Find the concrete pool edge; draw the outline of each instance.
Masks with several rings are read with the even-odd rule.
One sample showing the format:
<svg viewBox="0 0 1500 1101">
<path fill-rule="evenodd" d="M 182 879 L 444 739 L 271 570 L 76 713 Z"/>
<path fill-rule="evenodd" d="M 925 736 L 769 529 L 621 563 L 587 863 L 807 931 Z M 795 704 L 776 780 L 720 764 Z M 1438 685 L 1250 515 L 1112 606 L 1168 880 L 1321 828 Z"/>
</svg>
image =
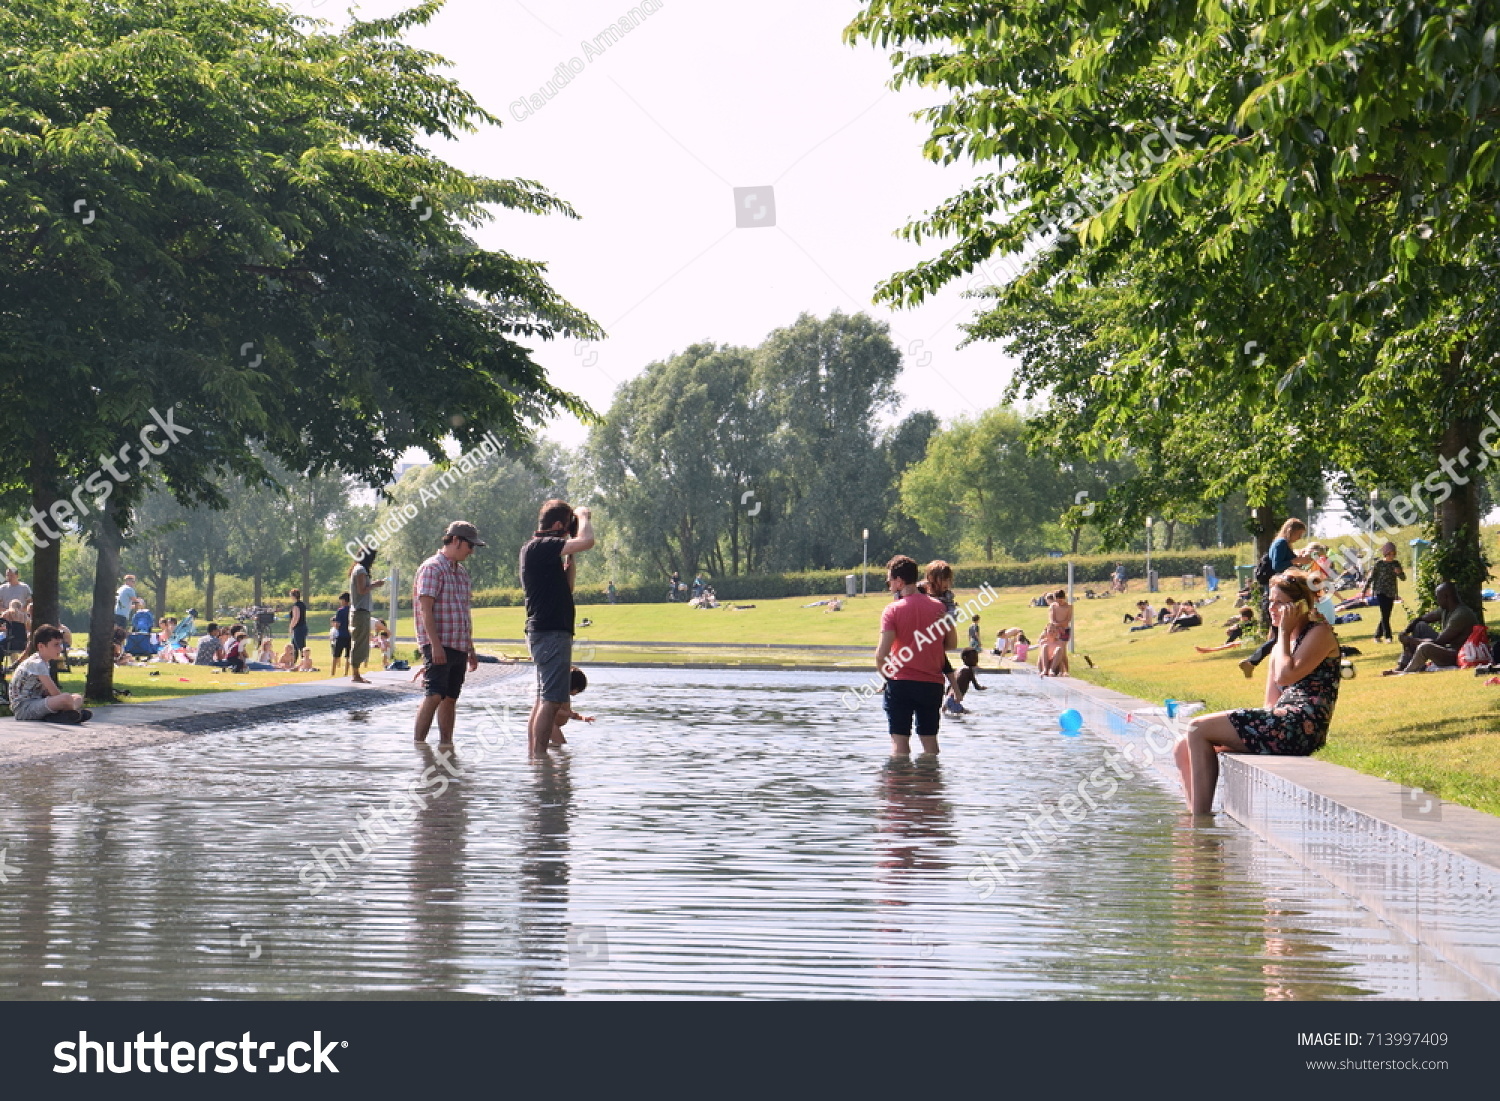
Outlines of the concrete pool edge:
<svg viewBox="0 0 1500 1101">
<path fill-rule="evenodd" d="M 1333 884 L 1413 941 L 1424 944 L 1500 999 L 1500 924 L 1492 920 L 1500 909 L 1500 819 L 1472 809 L 1426 797 L 1413 798 L 1411 789 L 1313 758 L 1285 758 L 1226 754 L 1222 758 L 1220 798 L 1223 811 L 1253 834 Z M 1033 682 L 1060 705 L 1078 710 L 1090 731 L 1117 749 L 1142 745 L 1150 726 L 1145 717 L 1172 731 L 1160 705 L 1072 678 L 1044 678 L 1033 675 Z M 1151 753 L 1151 774 L 1178 794 L 1181 785 L 1170 757 Z"/>
<path fill-rule="evenodd" d="M 197 734 L 241 728 L 365 706 L 379 706 L 418 696 L 422 685 L 411 682 L 411 673 L 373 670 L 366 673 L 372 684 L 357 687 L 345 678 L 204 693 L 153 702 L 121 703 L 98 709 L 92 722 L 82 726 L 59 726 L 43 723 L 18 723 L 12 718 L 0 716 L 0 770 L 97 752 L 170 743 Z M 530 666 L 482 664 L 468 679 L 465 685 L 485 685 L 511 678 Z"/>
</svg>

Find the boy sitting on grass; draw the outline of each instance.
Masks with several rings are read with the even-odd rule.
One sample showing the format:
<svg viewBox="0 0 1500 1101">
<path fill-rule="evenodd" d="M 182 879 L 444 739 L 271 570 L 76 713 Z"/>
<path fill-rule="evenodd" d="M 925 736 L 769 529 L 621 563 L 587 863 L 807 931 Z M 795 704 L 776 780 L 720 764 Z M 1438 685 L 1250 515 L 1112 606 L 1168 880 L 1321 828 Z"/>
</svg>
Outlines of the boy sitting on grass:
<svg viewBox="0 0 1500 1101">
<path fill-rule="evenodd" d="M 53 625 L 41 625 L 34 630 L 30 643 L 12 673 L 9 688 L 9 700 L 12 713 L 17 721 L 36 721 L 75 725 L 88 721 L 92 716 L 92 711 L 83 707 L 84 697 L 78 694 L 61 692 L 51 677 L 51 663 L 61 660 L 64 649 L 63 632 Z"/>
<path fill-rule="evenodd" d="M 585 716 L 574 711 L 569 704 L 564 704 L 559 709 L 556 716 L 554 729 L 551 736 L 550 746 L 566 745 L 566 739 L 563 734 L 563 726 L 571 719 L 577 719 L 584 722 L 591 723 L 595 721 L 594 717 Z M 570 696 L 576 696 L 586 689 L 588 681 L 585 673 L 575 665 L 570 672 Z"/>
</svg>

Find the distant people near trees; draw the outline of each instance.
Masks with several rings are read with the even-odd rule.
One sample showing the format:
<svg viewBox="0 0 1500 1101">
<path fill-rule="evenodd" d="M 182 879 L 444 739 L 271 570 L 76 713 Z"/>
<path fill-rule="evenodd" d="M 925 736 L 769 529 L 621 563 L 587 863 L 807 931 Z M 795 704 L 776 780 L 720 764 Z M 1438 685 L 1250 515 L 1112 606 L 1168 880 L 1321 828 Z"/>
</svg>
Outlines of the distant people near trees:
<svg viewBox="0 0 1500 1101">
<path fill-rule="evenodd" d="M 1188 807 L 1193 814 L 1210 814 L 1219 772 L 1218 751 L 1295 756 L 1310 755 L 1324 746 L 1340 684 L 1340 649 L 1333 628 L 1315 615 L 1316 595 L 1304 573 L 1295 569 L 1275 576 L 1268 586 L 1272 623 L 1279 628 L 1263 708 L 1220 712 L 1194 717 L 1175 751 Z"/>
<path fill-rule="evenodd" d="M 606 593 L 607 599 L 609 604 L 617 604 L 617 589 L 614 581 L 612 579 L 607 583 Z"/>
<path fill-rule="evenodd" d="M 115 611 L 114 613 L 116 627 L 129 628 L 129 617 L 132 612 L 132 602 L 137 599 L 137 593 L 135 588 L 136 578 L 135 574 L 126 574 L 122 585 L 117 590 Z"/>
<path fill-rule="evenodd" d="M 351 593 L 343 592 L 338 596 L 339 606 L 331 618 L 332 668 L 330 677 L 338 677 L 340 673 L 340 661 L 348 657 L 352 648 L 352 635 L 350 627 L 351 601 Z"/>
<path fill-rule="evenodd" d="M 918 564 L 908 556 L 896 555 L 887 564 L 887 585 L 894 599 L 882 611 L 879 641 L 875 657 L 876 668 L 886 680 L 884 702 L 893 755 L 909 755 L 913 722 L 924 753 L 939 753 L 938 736 L 945 685 L 943 670 L 946 650 L 957 648 L 957 631 L 949 619 L 940 640 L 932 638 L 932 633 L 948 615 L 943 601 L 917 591 Z"/>
<path fill-rule="evenodd" d="M 1049 595 L 1050 605 L 1046 639 L 1042 649 L 1041 672 L 1044 676 L 1069 676 L 1069 664 L 1067 654 L 1067 646 L 1071 639 L 1075 609 L 1068 600 L 1066 589 L 1059 589 Z"/>
<path fill-rule="evenodd" d="M 1437 669 L 1457 668 L 1459 651 L 1479 622 L 1476 612 L 1461 603 L 1456 585 L 1445 580 L 1433 591 L 1438 608 L 1416 618 L 1399 637 L 1404 651 L 1395 668 L 1382 672 L 1384 676 L 1427 672 L 1429 663 Z"/>
<path fill-rule="evenodd" d="M 1399 596 L 1399 581 L 1406 581 L 1406 575 L 1397 558 L 1397 546 L 1388 540 L 1381 548 L 1381 559 L 1373 565 L 1362 592 L 1364 597 L 1373 597 L 1380 612 L 1380 620 L 1375 632 L 1374 641 L 1394 642 L 1394 636 L 1390 621 L 1391 612 Z"/>
<path fill-rule="evenodd" d="M 1148 601 L 1143 599 L 1138 601 L 1136 605 L 1136 613 L 1132 615 L 1128 614 L 1123 617 L 1126 624 L 1135 623 L 1131 631 L 1138 631 L 1152 628 L 1155 624 L 1156 613 Z"/>
<path fill-rule="evenodd" d="M 1286 519 L 1267 553 L 1272 577 L 1278 576 L 1295 567 L 1301 567 L 1310 563 L 1311 558 L 1296 555 L 1292 544 L 1304 536 L 1307 530 L 1304 522 L 1296 517 Z M 1248 657 L 1238 664 L 1246 679 L 1253 677 L 1255 668 L 1276 648 L 1278 638 L 1277 627 L 1272 621 L 1267 640 Z M 1263 622 L 1269 620 L 1270 585 L 1261 593 L 1261 609 Z"/>
<path fill-rule="evenodd" d="M 24 610 L 32 602 L 32 591 L 30 586 L 21 581 L 17 570 L 12 567 L 5 571 L 5 583 L 0 586 L 0 608 L 8 608 L 12 600 L 19 600 Z M 23 640 L 23 650 L 26 645 Z"/>
<path fill-rule="evenodd" d="M 11 599 L 1 615 L 3 615 L 5 636 L 4 647 L 7 655 L 17 655 L 16 660 L 20 660 L 19 655 L 28 650 L 28 636 L 24 606 L 19 599 Z"/>
<path fill-rule="evenodd" d="M 701 597 L 707 583 L 700 572 L 695 575 L 692 585 L 691 595 L 694 600 Z"/>
<path fill-rule="evenodd" d="M 1173 619 L 1169 633 L 1180 632 L 1202 624 L 1201 615 L 1193 602 L 1185 600 L 1178 605 L 1177 612 Z"/>
<path fill-rule="evenodd" d="M 376 548 L 366 548 L 352 566 L 349 575 L 350 590 L 352 595 L 351 612 L 351 647 L 349 660 L 352 672 L 351 683 L 370 684 L 361 674 L 361 668 L 369 662 L 374 591 L 385 584 L 385 579 L 373 580 L 371 572 L 377 553 Z"/>
<path fill-rule="evenodd" d="M 292 603 L 289 615 L 289 634 L 290 644 L 298 655 L 307 645 L 308 628 L 307 607 L 300 588 L 291 588 L 290 595 Z"/>
<path fill-rule="evenodd" d="M 673 570 L 670 575 L 669 580 L 669 601 L 676 602 L 681 586 L 680 576 L 678 570 Z"/>
<path fill-rule="evenodd" d="M 1215 647 L 1195 646 L 1196 651 L 1200 653 L 1211 653 L 1238 648 L 1246 631 L 1253 629 L 1256 613 L 1247 606 L 1239 609 L 1235 616 L 1227 620 L 1223 625 L 1226 629 L 1225 643 Z"/>
<path fill-rule="evenodd" d="M 1114 593 L 1124 593 L 1126 590 L 1126 571 L 1123 562 L 1117 562 L 1114 568 L 1112 579 L 1111 591 Z"/>
<path fill-rule="evenodd" d="M 74 725 L 88 721 L 92 716 L 81 695 L 61 692 L 53 679 L 52 670 L 55 664 L 63 660 L 65 644 L 63 631 L 52 625 L 41 625 L 33 631 L 31 637 L 10 677 L 9 688 L 9 701 L 13 717 L 20 722 L 37 721 Z"/>
</svg>

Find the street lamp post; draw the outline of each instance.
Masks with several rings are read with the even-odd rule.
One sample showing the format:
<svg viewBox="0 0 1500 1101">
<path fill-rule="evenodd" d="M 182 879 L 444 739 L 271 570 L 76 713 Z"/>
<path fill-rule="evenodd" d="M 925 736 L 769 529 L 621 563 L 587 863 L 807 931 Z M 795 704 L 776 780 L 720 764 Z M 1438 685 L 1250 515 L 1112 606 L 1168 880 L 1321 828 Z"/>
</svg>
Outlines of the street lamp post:
<svg viewBox="0 0 1500 1101">
<path fill-rule="evenodd" d="M 867 595 L 868 567 L 868 545 L 869 531 L 867 527 L 863 531 L 863 560 L 862 573 L 861 596 Z"/>
<path fill-rule="evenodd" d="M 1151 560 L 1151 536 L 1154 518 L 1148 515 L 1145 520 L 1146 532 L 1146 561 L 1145 565 L 1146 573 L 1147 591 L 1152 592 L 1156 591 L 1152 585 Z"/>
</svg>

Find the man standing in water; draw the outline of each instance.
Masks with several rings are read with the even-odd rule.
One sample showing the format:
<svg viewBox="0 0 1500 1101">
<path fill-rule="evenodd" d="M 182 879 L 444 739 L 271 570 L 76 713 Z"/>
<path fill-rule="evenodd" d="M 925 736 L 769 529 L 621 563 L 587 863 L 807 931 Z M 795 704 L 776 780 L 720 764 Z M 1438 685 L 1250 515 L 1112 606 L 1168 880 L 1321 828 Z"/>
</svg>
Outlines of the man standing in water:
<svg viewBox="0 0 1500 1101">
<path fill-rule="evenodd" d="M 486 546 L 471 523 L 455 520 L 445 531 L 440 552 L 425 560 L 417 570 L 412 589 L 419 646 L 426 663 L 424 674 L 425 697 L 416 715 L 414 740 L 425 743 L 435 713 L 438 720 L 441 746 L 452 746 L 457 702 L 467 671 L 478 668 L 472 638 L 470 574 L 462 564 L 475 548 Z"/>
<path fill-rule="evenodd" d="M 573 595 L 576 572 L 574 556 L 595 546 L 590 509 L 583 507 L 575 512 L 565 500 L 553 499 L 543 503 L 534 537 L 520 549 L 520 571 L 527 615 L 525 629 L 538 680 L 538 695 L 528 725 L 529 755 L 544 756 L 552 737 L 558 712 L 569 703 L 575 612 Z"/>
<path fill-rule="evenodd" d="M 878 670 L 886 678 L 884 702 L 894 755 L 909 755 L 913 718 L 924 753 L 938 754 L 938 734 L 945 679 L 943 670 L 945 650 L 958 648 L 957 631 L 942 602 L 917 590 L 918 566 L 913 559 L 899 554 L 888 563 L 887 584 L 895 599 L 883 610 L 879 643 L 875 658 Z"/>
</svg>

